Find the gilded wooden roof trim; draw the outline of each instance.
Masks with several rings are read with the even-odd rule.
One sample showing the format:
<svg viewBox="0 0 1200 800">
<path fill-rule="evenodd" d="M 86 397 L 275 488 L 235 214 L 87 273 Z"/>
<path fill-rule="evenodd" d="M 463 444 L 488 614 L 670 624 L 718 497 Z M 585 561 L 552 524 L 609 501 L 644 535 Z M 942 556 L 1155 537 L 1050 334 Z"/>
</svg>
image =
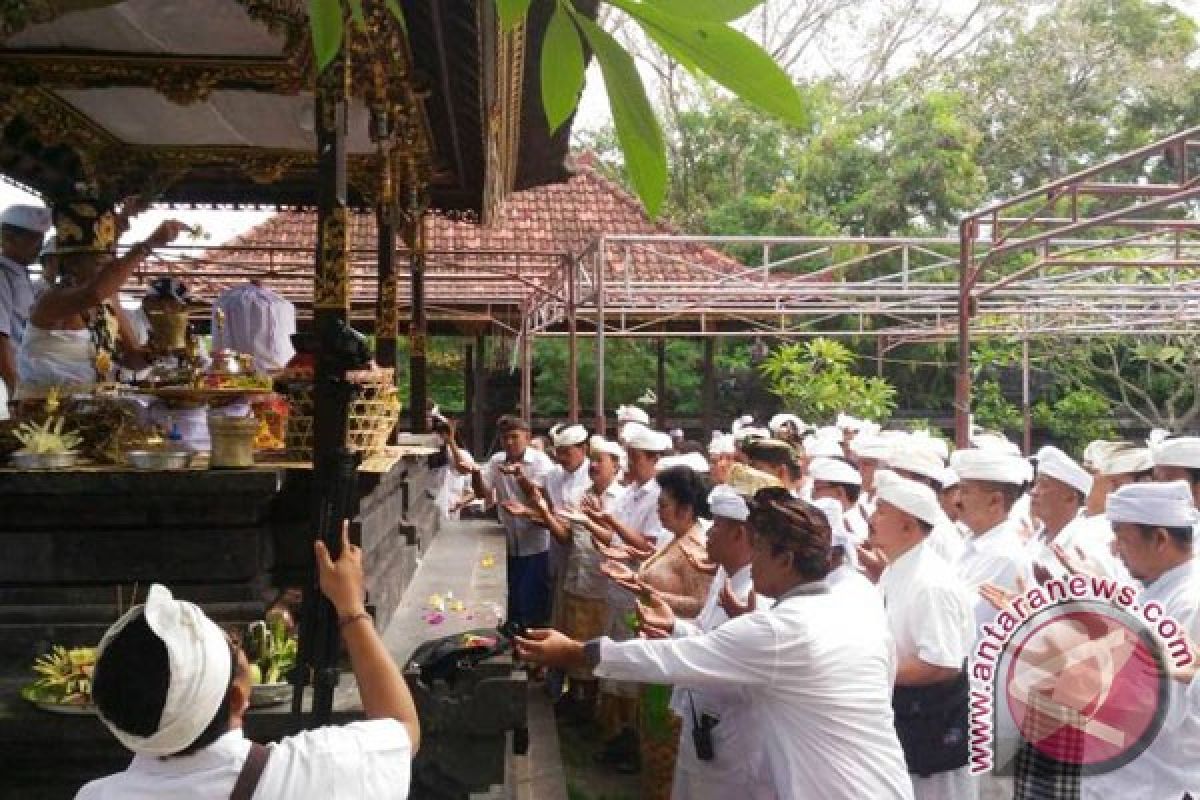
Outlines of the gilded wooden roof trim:
<svg viewBox="0 0 1200 800">
<path fill-rule="evenodd" d="M 133 55 L 109 56 L 94 54 L 51 54 L 33 51 L 0 51 L 0 85 L 81 89 L 117 87 L 139 87 L 152 88 L 176 104 L 187 105 L 206 100 L 214 89 L 243 89 L 282 94 L 295 94 L 305 86 L 293 63 L 280 59 L 256 59 L 213 57 L 193 57 L 189 58 Z"/>
</svg>

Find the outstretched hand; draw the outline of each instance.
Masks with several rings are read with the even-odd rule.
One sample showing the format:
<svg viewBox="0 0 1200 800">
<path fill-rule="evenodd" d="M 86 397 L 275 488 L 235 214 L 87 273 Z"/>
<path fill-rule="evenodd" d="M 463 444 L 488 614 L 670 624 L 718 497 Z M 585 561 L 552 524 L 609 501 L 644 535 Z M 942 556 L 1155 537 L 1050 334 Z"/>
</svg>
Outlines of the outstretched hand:
<svg viewBox="0 0 1200 800">
<path fill-rule="evenodd" d="M 583 644 L 573 640 L 553 629 L 530 629 L 522 636 L 514 637 L 514 643 L 519 657 L 523 660 L 534 664 L 565 669 L 584 665 Z"/>
<path fill-rule="evenodd" d="M 753 587 L 749 592 L 744 603 L 738 599 L 730 580 L 727 578 L 719 596 L 719 603 L 729 618 L 733 619 L 756 610 L 756 594 Z"/>
</svg>

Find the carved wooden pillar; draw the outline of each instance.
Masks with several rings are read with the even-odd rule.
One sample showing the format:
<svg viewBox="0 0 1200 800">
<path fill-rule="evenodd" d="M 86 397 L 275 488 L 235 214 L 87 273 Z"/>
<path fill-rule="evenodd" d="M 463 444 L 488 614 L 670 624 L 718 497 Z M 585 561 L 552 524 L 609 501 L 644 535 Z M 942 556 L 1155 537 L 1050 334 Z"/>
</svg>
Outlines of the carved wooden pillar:
<svg viewBox="0 0 1200 800">
<path fill-rule="evenodd" d="M 397 340 L 399 334 L 397 304 L 398 291 L 395 264 L 395 240 L 396 234 L 395 217 L 391 203 L 382 199 L 376 208 L 378 282 L 377 286 L 375 335 L 376 339 L 376 361 L 382 367 L 394 368 L 396 364 Z"/>
<path fill-rule="evenodd" d="M 424 222 L 427 201 L 422 187 L 412 187 L 410 191 L 405 213 L 405 224 L 403 234 L 410 253 L 411 315 L 409 334 L 410 425 L 413 432 L 420 433 L 428 432 L 427 410 L 428 400 L 427 355 L 427 321 L 425 289 L 426 248 Z"/>
</svg>

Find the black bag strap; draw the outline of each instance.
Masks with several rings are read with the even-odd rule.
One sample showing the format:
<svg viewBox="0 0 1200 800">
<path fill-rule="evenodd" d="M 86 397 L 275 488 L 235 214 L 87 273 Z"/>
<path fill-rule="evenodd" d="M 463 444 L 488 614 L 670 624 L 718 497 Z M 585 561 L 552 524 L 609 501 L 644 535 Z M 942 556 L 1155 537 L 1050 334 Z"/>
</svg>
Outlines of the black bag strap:
<svg viewBox="0 0 1200 800">
<path fill-rule="evenodd" d="M 270 749 L 258 743 L 252 743 L 249 753 L 242 767 L 230 796 L 230 800 L 251 800 L 261 778 L 270 754 Z"/>
</svg>

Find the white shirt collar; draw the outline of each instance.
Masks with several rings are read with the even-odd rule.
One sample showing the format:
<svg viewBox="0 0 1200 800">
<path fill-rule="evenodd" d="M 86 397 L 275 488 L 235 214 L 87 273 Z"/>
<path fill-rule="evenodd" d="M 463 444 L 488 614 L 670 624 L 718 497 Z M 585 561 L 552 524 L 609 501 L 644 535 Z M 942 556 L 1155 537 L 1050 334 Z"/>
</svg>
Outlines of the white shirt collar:
<svg viewBox="0 0 1200 800">
<path fill-rule="evenodd" d="M 232 762 L 241 764 L 250 748 L 250 742 L 244 735 L 242 728 L 238 727 L 230 730 L 206 747 L 191 755 L 178 757 L 164 758 L 143 754 L 135 755 L 130 766 L 130 770 L 155 775 L 186 775 L 210 770 Z"/>
<path fill-rule="evenodd" d="M 1163 573 L 1155 580 L 1146 586 L 1146 594 L 1155 597 L 1161 597 L 1180 584 L 1195 580 L 1196 562 L 1195 558 L 1189 558 L 1188 560 L 1173 568 Z"/>
</svg>

